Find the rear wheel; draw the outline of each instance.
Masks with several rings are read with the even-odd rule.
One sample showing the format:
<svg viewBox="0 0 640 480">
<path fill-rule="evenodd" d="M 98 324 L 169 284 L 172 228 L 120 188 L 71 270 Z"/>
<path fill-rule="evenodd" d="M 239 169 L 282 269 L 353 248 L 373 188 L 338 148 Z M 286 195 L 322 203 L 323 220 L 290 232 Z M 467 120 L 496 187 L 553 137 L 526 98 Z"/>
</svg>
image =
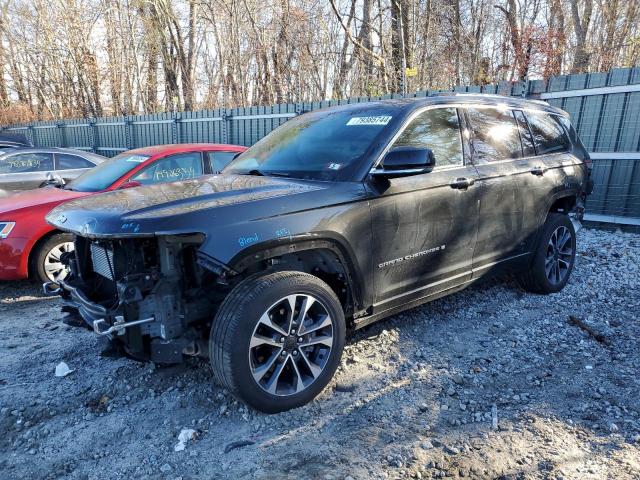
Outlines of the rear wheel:
<svg viewBox="0 0 640 480">
<path fill-rule="evenodd" d="M 63 254 L 74 250 L 73 235 L 65 233 L 60 233 L 53 235 L 43 242 L 35 253 L 34 260 L 32 267 L 33 274 L 36 280 L 43 283 L 51 281 L 58 282 L 65 279 L 69 273 L 67 267 L 62 263 L 61 258 Z"/>
<path fill-rule="evenodd" d="M 533 257 L 529 270 L 521 275 L 519 279 L 520 283 L 524 289 L 532 292 L 546 294 L 561 291 L 568 281 L 575 262 L 576 242 L 575 230 L 571 221 L 567 215 L 556 213 L 549 213 L 542 230 L 541 236 Z"/>
<path fill-rule="evenodd" d="M 340 361 L 345 339 L 345 319 L 340 302 L 329 286 L 315 276 L 299 272 L 274 272 L 250 277 L 234 288 L 221 305 L 212 326 L 209 351 L 212 367 L 218 383 L 227 388 L 238 398 L 260 411 L 274 413 L 305 405 L 320 393 L 330 381 Z"/>
</svg>

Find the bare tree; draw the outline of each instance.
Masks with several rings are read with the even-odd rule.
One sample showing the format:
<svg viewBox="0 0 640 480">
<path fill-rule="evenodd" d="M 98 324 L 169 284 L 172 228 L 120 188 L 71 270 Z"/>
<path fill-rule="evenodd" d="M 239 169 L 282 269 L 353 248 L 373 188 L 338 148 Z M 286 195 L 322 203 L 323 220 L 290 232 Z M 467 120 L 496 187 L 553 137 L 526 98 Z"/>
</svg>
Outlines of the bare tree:
<svg viewBox="0 0 640 480">
<path fill-rule="evenodd" d="M 332 0 L 328 2 L 316 0 L 0 0 L 0 118 L 60 118 L 74 116 L 127 115 L 171 110 L 259 105 L 385 94 L 400 91 L 404 65 L 417 69 L 417 76 L 405 79 L 409 89 L 451 88 L 458 84 L 485 84 L 505 80 L 513 81 L 565 73 L 604 70 L 619 66 L 637 66 L 640 61 L 640 0 Z"/>
</svg>

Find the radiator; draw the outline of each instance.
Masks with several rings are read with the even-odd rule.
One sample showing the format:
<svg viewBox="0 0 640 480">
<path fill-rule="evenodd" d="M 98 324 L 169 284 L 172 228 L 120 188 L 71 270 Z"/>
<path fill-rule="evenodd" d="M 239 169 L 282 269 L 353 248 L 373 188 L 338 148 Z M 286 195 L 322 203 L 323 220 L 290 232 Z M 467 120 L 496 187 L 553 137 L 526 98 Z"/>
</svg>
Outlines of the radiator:
<svg viewBox="0 0 640 480">
<path fill-rule="evenodd" d="M 90 248 L 93 267 L 94 272 L 110 280 L 114 280 L 113 275 L 114 268 L 113 257 L 113 250 L 103 245 L 96 243 L 91 243 Z"/>
</svg>

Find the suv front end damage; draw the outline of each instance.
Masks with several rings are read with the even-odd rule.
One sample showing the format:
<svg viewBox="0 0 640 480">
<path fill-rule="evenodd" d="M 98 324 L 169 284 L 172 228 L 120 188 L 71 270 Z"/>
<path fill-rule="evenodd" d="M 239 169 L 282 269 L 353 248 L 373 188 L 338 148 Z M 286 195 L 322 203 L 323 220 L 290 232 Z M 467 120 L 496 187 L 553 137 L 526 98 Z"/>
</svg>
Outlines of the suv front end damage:
<svg viewBox="0 0 640 480">
<path fill-rule="evenodd" d="M 72 274 L 69 279 L 57 285 L 45 284 L 45 292 L 62 296 L 64 304 L 77 310 L 82 317 L 98 334 L 119 339 L 128 353 L 135 357 L 165 363 L 181 362 L 183 354 L 206 354 L 202 333 L 207 331 L 201 320 L 211 319 L 215 303 L 210 289 L 202 289 L 203 281 L 215 283 L 215 274 L 199 266 L 196 257 L 197 249 L 204 239 L 202 234 L 122 239 L 92 239 L 76 236 L 76 254 L 66 259 Z"/>
</svg>

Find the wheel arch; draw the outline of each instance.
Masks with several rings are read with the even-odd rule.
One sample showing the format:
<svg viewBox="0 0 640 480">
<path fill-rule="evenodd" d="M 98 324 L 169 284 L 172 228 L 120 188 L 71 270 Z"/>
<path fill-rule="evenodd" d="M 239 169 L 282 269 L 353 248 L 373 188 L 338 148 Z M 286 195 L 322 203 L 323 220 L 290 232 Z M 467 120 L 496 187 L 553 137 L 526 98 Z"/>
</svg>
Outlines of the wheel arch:
<svg viewBox="0 0 640 480">
<path fill-rule="evenodd" d="M 531 249 L 535 249 L 539 241 L 546 222 L 550 213 L 559 213 L 568 215 L 572 209 L 576 206 L 578 199 L 578 191 L 566 190 L 557 193 L 550 197 L 544 209 L 540 213 L 540 215 L 537 228 L 534 233 L 533 242 L 529 244 Z"/>
<path fill-rule="evenodd" d="M 255 245 L 238 253 L 227 265 L 234 274 L 244 276 L 256 270 L 267 268 L 275 270 L 283 270 L 290 269 L 309 273 L 321 279 L 331 287 L 343 304 L 345 315 L 351 315 L 363 305 L 364 288 L 363 275 L 355 259 L 355 255 L 347 245 L 339 239 L 327 236 L 310 239 L 293 239 L 285 243 L 281 241 L 267 242 Z"/>
<path fill-rule="evenodd" d="M 29 278 L 33 278 L 34 272 L 34 263 L 40 247 L 53 236 L 57 234 L 65 233 L 60 230 L 54 229 L 50 229 L 41 234 L 37 238 L 31 245 L 26 253 L 26 270 Z"/>
<path fill-rule="evenodd" d="M 546 216 L 550 213 L 564 213 L 568 214 L 577 204 L 578 199 L 576 194 L 569 193 L 567 194 L 558 196 L 557 198 L 553 199 L 551 204 L 548 209 Z"/>
</svg>

